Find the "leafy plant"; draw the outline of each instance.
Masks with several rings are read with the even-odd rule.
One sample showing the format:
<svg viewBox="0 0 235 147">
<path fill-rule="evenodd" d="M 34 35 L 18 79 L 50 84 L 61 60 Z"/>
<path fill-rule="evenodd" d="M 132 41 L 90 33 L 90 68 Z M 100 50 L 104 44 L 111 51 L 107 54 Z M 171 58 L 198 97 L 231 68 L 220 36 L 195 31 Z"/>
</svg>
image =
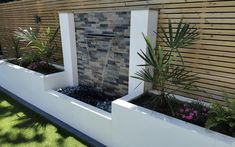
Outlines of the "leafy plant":
<svg viewBox="0 0 235 147">
<path fill-rule="evenodd" d="M 183 59 L 181 54 L 179 50 L 179 48 L 182 48 L 187 46 L 194 42 L 197 39 L 199 35 L 198 30 L 194 24 L 193 26 L 187 23 L 183 23 L 183 19 L 181 19 L 177 27 L 177 29 L 175 33 L 174 31 L 173 24 L 169 18 L 168 23 L 168 29 L 165 29 L 161 26 L 160 26 L 163 36 L 162 35 L 158 35 L 158 36 L 171 50 L 164 56 L 171 56 L 172 52 L 177 52 L 183 63 Z"/>
<path fill-rule="evenodd" d="M 59 29 L 59 26 L 53 33 L 50 28 L 49 26 L 44 32 L 44 30 L 41 32 L 33 31 L 32 27 L 28 30 L 23 30 L 21 27 L 16 33 L 16 37 L 20 39 L 20 41 L 21 41 L 27 42 L 26 48 L 28 48 L 32 49 L 33 55 L 33 56 L 30 55 L 32 54 L 26 54 L 24 55 L 26 60 L 31 59 L 29 60 L 32 64 L 32 62 L 36 62 L 39 60 L 44 61 L 48 64 L 53 61 L 53 58 L 55 51 L 57 48 L 56 40 L 55 39 L 58 33 Z M 31 56 L 31 57 L 27 57 L 27 56 Z"/>
<path fill-rule="evenodd" d="M 163 47 L 159 46 L 153 47 L 149 39 L 143 34 L 143 36 L 147 45 L 147 54 L 142 51 L 138 54 L 146 63 L 138 66 L 143 66 L 148 68 L 143 68 L 139 71 L 134 74 L 137 75 L 133 77 L 141 80 L 147 82 L 151 83 L 156 86 L 160 93 L 160 97 L 162 105 L 164 106 L 167 104 L 171 110 L 172 115 L 175 115 L 170 102 L 169 99 L 174 98 L 174 94 L 175 90 L 168 91 L 169 85 L 175 85 L 181 88 L 185 89 L 189 89 L 193 87 L 193 83 L 198 79 L 195 75 L 185 69 L 184 64 L 178 64 L 178 57 L 180 56 L 182 63 L 183 63 L 183 59 L 180 55 L 179 49 L 177 48 L 186 46 L 194 40 L 196 40 L 197 34 L 187 38 L 187 33 L 197 33 L 197 31 L 191 32 L 192 28 L 189 24 L 183 24 L 181 20 L 177 28 L 176 35 L 174 36 L 171 23 L 169 20 L 169 33 L 164 32 L 166 39 L 165 41 L 167 46 L 171 49 L 168 51 L 163 52 Z M 147 67 L 153 67 L 152 68 Z"/>
<path fill-rule="evenodd" d="M 13 37 L 12 38 L 12 44 L 13 44 L 12 48 L 15 54 L 15 58 L 17 59 L 21 57 L 20 48 L 20 42 L 19 38 Z"/>
<path fill-rule="evenodd" d="M 225 134 L 235 137 L 235 100 L 231 98 L 230 98 L 229 94 L 225 92 L 224 95 L 225 102 L 225 106 L 220 105 L 222 104 L 217 103 L 213 103 L 210 108 L 209 111 L 208 119 L 206 123 L 206 128 L 211 129 L 217 130 Z"/>
</svg>

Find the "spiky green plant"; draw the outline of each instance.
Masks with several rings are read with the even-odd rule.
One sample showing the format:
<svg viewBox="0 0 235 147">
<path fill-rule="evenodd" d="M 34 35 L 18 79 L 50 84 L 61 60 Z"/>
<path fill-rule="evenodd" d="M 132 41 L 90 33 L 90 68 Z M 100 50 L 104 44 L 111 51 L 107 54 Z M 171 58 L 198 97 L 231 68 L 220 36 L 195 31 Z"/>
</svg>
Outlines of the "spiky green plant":
<svg viewBox="0 0 235 147">
<path fill-rule="evenodd" d="M 12 46 L 13 44 L 12 48 L 14 52 L 15 58 L 17 59 L 21 57 L 20 48 L 20 40 L 18 38 L 14 37 L 12 37 Z"/>
<path fill-rule="evenodd" d="M 174 114 L 170 101 L 168 100 L 174 97 L 175 90 L 168 91 L 170 85 L 174 85 L 178 87 L 178 88 L 189 89 L 193 87 L 193 83 L 198 79 L 195 75 L 185 69 L 184 64 L 177 64 L 179 59 L 183 62 L 183 58 L 180 53 L 179 48 L 184 47 L 188 45 L 197 38 L 198 35 L 191 35 L 194 34 L 198 34 L 196 30 L 191 31 L 193 27 L 188 24 L 183 24 L 181 19 L 176 31 L 176 35 L 174 35 L 171 21 L 169 21 L 169 33 L 162 28 L 165 38 L 162 37 L 162 39 L 171 50 L 163 51 L 163 47 L 159 46 L 153 47 L 149 39 L 143 34 L 143 36 L 147 45 L 147 54 L 142 51 L 138 54 L 146 63 L 138 66 L 143 66 L 144 68 L 134 74 L 136 75 L 133 77 L 143 81 L 151 83 L 156 86 L 160 93 L 160 97 L 163 104 L 167 104 L 171 110 L 173 116 Z"/>
<path fill-rule="evenodd" d="M 55 39 L 58 33 L 59 29 L 59 27 L 53 32 L 49 26 L 45 31 L 43 29 L 42 33 L 40 30 L 39 32 L 35 31 L 31 28 L 28 30 L 23 30 L 21 27 L 16 33 L 16 37 L 20 39 L 20 41 L 27 42 L 26 48 L 29 48 L 33 50 L 33 55 L 38 58 L 39 56 L 40 60 L 45 61 L 48 63 L 53 61 L 53 55 L 54 55 L 57 48 L 56 40 Z M 27 54 L 23 56 L 26 56 L 31 54 Z M 37 60 L 39 59 L 34 59 Z M 28 57 L 27 59 L 29 59 Z M 33 58 L 32 60 L 34 60 Z"/>
<path fill-rule="evenodd" d="M 179 48 L 183 48 L 189 45 L 198 39 L 199 34 L 198 30 L 195 25 L 191 25 L 188 23 L 183 23 L 183 19 L 181 19 L 177 27 L 176 31 L 174 31 L 173 24 L 171 20 L 169 18 L 168 23 L 168 27 L 169 28 L 165 29 L 161 26 L 160 27 L 161 30 L 163 35 L 158 35 L 158 36 L 166 45 L 166 46 L 170 48 L 170 52 L 167 53 L 166 56 L 171 56 L 172 52 L 177 52 L 183 64 L 183 59 L 181 54 L 179 50 Z"/>
</svg>

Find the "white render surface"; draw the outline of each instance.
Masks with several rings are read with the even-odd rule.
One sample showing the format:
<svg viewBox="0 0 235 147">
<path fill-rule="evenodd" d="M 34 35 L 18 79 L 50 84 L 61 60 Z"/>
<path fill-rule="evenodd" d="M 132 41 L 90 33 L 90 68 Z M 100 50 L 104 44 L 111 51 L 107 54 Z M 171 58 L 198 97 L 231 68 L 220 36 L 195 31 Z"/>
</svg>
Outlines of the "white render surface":
<svg viewBox="0 0 235 147">
<path fill-rule="evenodd" d="M 48 75 L 44 75 L 40 73 L 15 65 L 4 61 L 5 60 L 1 60 L 0 63 L 0 86 L 20 97 L 32 104 L 35 105 L 39 102 L 40 102 L 42 96 L 45 91 L 49 89 L 55 89 L 62 86 L 62 87 L 68 84 L 66 81 L 64 72 L 60 72 Z"/>
<path fill-rule="evenodd" d="M 152 111 L 136 105 L 130 103 L 126 101 L 138 97 L 138 93 L 134 93 L 117 100 L 112 103 L 112 118 L 113 144 L 114 147 L 118 147 L 122 146 L 129 147 L 144 147 L 142 146 L 150 147 L 154 146 L 165 147 L 200 147 L 235 147 L 235 139 L 231 137 L 212 131 L 206 129 L 183 121 L 174 118 L 163 114 Z"/>
<path fill-rule="evenodd" d="M 72 13 L 66 13 L 60 12 L 62 13 L 59 13 L 60 24 L 61 36 L 62 46 L 63 58 L 64 68 L 66 75 L 67 80 L 68 78 L 69 86 L 76 86 L 78 83 L 78 78 L 77 61 L 76 42 L 75 35 L 75 31 L 74 14 Z"/>
<path fill-rule="evenodd" d="M 132 104 L 127 102 L 139 96 L 142 92 L 135 92 L 113 102 L 112 105 L 112 112 L 111 114 L 92 106 L 47 88 L 58 88 L 53 84 L 50 83 L 56 82 L 60 85 L 67 84 L 63 80 L 59 81 L 56 80 L 64 78 L 63 72 L 46 76 L 12 64 L 0 61 L 0 85 L 4 88 L 10 91 L 21 98 L 42 110 L 66 123 L 76 129 L 104 144 L 111 147 L 118 147 L 122 146 L 129 147 L 157 146 L 166 147 L 175 147 L 175 145 L 183 147 L 196 147 L 200 146 L 213 147 L 235 147 L 235 139 L 231 137 L 220 134 L 185 122 Z"/>
<path fill-rule="evenodd" d="M 61 87 L 65 87 L 70 84 L 66 81 L 66 72 L 61 72 L 57 73 L 48 75 L 44 75 L 16 65 L 0 60 L 0 86 L 40 109 L 57 118 L 78 130 L 106 145 L 111 146 L 111 114 L 92 106 L 77 100 L 53 90 Z"/>
<path fill-rule="evenodd" d="M 128 93 L 132 93 L 134 91 L 138 92 L 136 91 L 144 92 L 144 91 L 152 88 L 152 86 L 138 79 L 133 78 L 130 76 L 135 76 L 135 73 L 141 69 L 141 68 L 145 68 L 137 65 L 145 64 L 145 61 L 142 60 L 137 53 L 141 51 L 141 50 L 145 53 L 147 53 L 147 46 L 145 41 L 142 35 L 142 33 L 148 37 L 151 41 L 153 47 L 155 47 L 156 38 L 156 34 L 153 32 L 157 32 L 158 11 L 154 10 L 134 10 L 132 11 L 131 12 L 131 22 L 130 41 L 130 45 L 129 72 L 129 81 L 128 85 L 129 85 L 128 89 Z"/>
<path fill-rule="evenodd" d="M 71 126 L 76 129 L 91 137 L 100 142 L 108 146 L 112 146 L 112 136 L 111 131 L 112 133 L 111 126 L 112 121 L 111 118 L 111 114 L 95 107 L 75 99 L 55 91 L 51 90 L 52 91 L 48 91 L 47 98 L 51 100 L 52 105 L 47 107 L 50 108 L 50 113 L 54 116 Z"/>
</svg>

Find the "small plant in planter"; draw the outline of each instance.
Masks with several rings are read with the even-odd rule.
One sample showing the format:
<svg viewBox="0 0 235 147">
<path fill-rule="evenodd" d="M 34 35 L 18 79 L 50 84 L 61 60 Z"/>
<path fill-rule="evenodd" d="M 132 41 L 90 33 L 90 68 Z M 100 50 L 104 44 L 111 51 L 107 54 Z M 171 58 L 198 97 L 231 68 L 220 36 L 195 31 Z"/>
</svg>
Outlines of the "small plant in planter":
<svg viewBox="0 0 235 147">
<path fill-rule="evenodd" d="M 230 97 L 228 93 L 224 93 L 225 105 L 225 106 L 220 105 L 222 104 L 217 103 L 213 103 L 210 108 L 208 113 L 209 113 L 207 122 L 206 123 L 206 128 L 221 132 L 222 133 L 235 137 L 235 100 Z"/>
<path fill-rule="evenodd" d="M 15 58 L 17 59 L 21 57 L 20 46 L 20 42 L 19 38 L 17 38 L 13 36 L 12 39 L 12 44 L 13 44 L 12 48 L 14 52 Z"/>
<path fill-rule="evenodd" d="M 191 43 L 196 40 L 198 36 L 198 32 L 195 27 L 188 24 L 184 24 L 181 20 L 177 28 L 175 35 L 174 34 L 171 21 L 169 20 L 168 26 L 169 30 L 167 31 L 162 28 L 161 29 L 164 35 L 160 37 L 165 43 L 169 49 L 164 52 L 163 47 L 159 46 L 154 48 L 148 38 L 143 34 L 145 40 L 148 47 L 147 52 L 149 53 L 145 54 L 142 50 L 138 55 L 146 62 L 146 64 L 138 66 L 151 67 L 154 69 L 148 68 L 144 68 L 140 71 L 135 74 L 137 75 L 133 77 L 141 80 L 147 82 L 151 83 L 156 86 L 159 91 L 159 95 L 156 96 L 149 100 L 148 99 L 150 108 L 153 107 L 157 107 L 160 111 L 164 111 L 171 110 L 170 115 L 175 116 L 174 106 L 172 105 L 172 101 L 175 97 L 174 94 L 176 90 L 170 90 L 167 88 L 171 85 L 176 86 L 183 89 L 189 89 L 194 87 L 193 84 L 198 78 L 193 74 L 185 69 L 184 64 L 183 58 L 178 49 L 187 46 Z"/>
<path fill-rule="evenodd" d="M 39 31 L 35 31 L 31 28 L 28 30 L 23 30 L 21 27 L 15 34 L 16 38 L 20 41 L 26 43 L 26 46 L 20 49 L 30 49 L 30 51 L 25 53 L 21 56 L 21 58 L 18 57 L 19 63 L 21 66 L 46 74 L 61 71 L 50 64 L 54 62 L 54 55 L 57 48 L 56 40 L 55 39 L 58 33 L 59 29 L 58 27 L 54 32 L 53 32 L 49 26 L 46 30 Z"/>
</svg>

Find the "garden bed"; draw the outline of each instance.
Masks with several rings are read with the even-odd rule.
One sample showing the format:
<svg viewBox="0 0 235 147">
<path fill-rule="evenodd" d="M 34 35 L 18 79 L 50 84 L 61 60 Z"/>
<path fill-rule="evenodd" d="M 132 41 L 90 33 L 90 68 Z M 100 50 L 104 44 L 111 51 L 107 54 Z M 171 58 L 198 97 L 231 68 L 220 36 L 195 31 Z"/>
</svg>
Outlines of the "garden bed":
<svg viewBox="0 0 235 147">
<path fill-rule="evenodd" d="M 42 74 L 47 75 L 59 72 L 60 72 L 64 71 L 62 69 L 57 67 L 52 64 L 49 64 L 43 61 L 34 62 L 30 64 L 26 64 L 22 63 L 18 60 L 14 59 L 9 59 L 11 60 L 7 60 L 7 62 L 20 66 L 21 66 L 30 70 L 32 70 L 38 72 Z"/>
<path fill-rule="evenodd" d="M 168 104 L 162 101 L 161 96 L 160 96 L 150 92 L 149 92 L 142 95 L 138 98 L 131 101 L 131 103 L 132 103 L 145 108 L 161 113 L 189 122 L 200 126 L 205 128 L 205 124 L 208 116 L 208 107 L 205 106 L 202 101 L 194 101 L 189 103 L 189 102 L 182 101 L 177 99 L 169 99 L 168 103 L 170 103 L 172 107 L 174 114 L 172 114 L 171 109 L 170 109 Z"/>
<path fill-rule="evenodd" d="M 168 104 L 163 104 L 160 96 L 150 92 L 142 95 L 139 97 L 131 101 L 131 103 L 132 103 L 145 108 L 161 113 L 165 114 L 178 119 L 197 125 L 202 127 L 206 127 L 206 123 L 208 118 L 208 112 L 210 109 L 205 104 L 205 103 L 200 100 L 188 102 L 179 100 L 177 99 L 172 99 L 168 100 L 168 103 L 170 103 L 172 107 L 174 114 L 172 114 Z M 232 137 L 233 137 L 234 133 L 233 135 L 232 133 L 226 125 L 219 125 L 221 126 L 212 128 L 212 130 L 228 135 Z"/>
<path fill-rule="evenodd" d="M 129 102 L 135 99 L 137 100 L 143 94 L 139 93 L 134 93 L 126 96 L 113 102 L 112 107 L 112 125 L 114 129 L 115 134 L 113 134 L 113 144 L 119 144 L 119 146 L 158 146 L 167 147 L 180 146 L 187 147 L 185 146 L 198 147 L 200 146 L 205 147 L 235 147 L 235 139 L 232 137 L 218 133 L 184 121 L 175 118 L 161 113 L 138 106 Z M 181 99 L 189 99 L 178 96 L 180 100 Z"/>
</svg>

